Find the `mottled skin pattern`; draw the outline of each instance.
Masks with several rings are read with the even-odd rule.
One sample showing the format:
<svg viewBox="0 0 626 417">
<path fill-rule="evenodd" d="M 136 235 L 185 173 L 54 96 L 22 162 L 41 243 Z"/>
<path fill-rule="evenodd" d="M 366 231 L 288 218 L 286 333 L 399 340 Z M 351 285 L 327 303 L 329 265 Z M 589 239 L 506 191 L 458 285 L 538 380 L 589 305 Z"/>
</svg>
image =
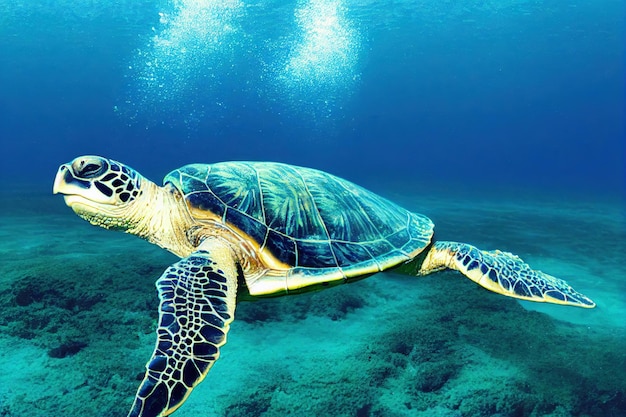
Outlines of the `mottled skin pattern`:
<svg viewBox="0 0 626 417">
<path fill-rule="evenodd" d="M 518 257 L 507 252 L 481 250 L 465 243 L 432 241 L 434 225 L 428 218 L 408 211 L 352 183 L 319 171 L 276 163 L 232 162 L 209 165 L 192 164 L 173 171 L 165 177 L 163 188 L 158 186 L 123 164 L 97 156 L 84 156 L 60 167 L 54 182 L 54 192 L 63 194 L 66 202 L 78 215 L 93 224 L 134 234 L 162 247 L 181 257 L 180 261 L 168 268 L 157 282 L 160 303 L 156 345 L 128 417 L 152 417 L 169 415 L 182 405 L 194 386 L 201 382 L 218 356 L 233 319 L 237 298 L 279 295 L 321 288 L 362 278 L 380 271 L 392 269 L 399 273 L 418 276 L 446 269 L 456 270 L 488 290 L 508 296 L 527 300 L 590 308 L 596 305 L 562 280 L 533 269 Z"/>
</svg>

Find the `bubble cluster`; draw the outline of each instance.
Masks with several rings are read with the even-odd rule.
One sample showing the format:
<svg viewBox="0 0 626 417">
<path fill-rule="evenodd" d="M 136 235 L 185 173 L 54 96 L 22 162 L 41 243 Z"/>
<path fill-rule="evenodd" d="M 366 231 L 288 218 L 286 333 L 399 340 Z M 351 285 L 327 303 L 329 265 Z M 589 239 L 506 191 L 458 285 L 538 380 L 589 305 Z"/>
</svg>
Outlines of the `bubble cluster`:
<svg viewBox="0 0 626 417">
<path fill-rule="evenodd" d="M 289 54 L 279 76 L 289 87 L 300 89 L 314 87 L 344 85 L 357 76 L 355 69 L 358 55 L 359 44 L 357 31 L 345 16 L 345 12 L 340 0 L 309 0 L 296 10 L 294 15 L 301 34 L 294 41 Z"/>
<path fill-rule="evenodd" d="M 304 0 L 295 6 L 283 4 L 277 7 L 270 3 L 256 4 L 253 9 L 241 0 L 175 0 L 170 9 L 159 11 L 158 20 L 145 47 L 138 49 L 128 72 L 130 97 L 118 110 L 123 111 L 132 122 L 141 119 L 151 119 L 153 125 L 158 123 L 196 125 L 203 120 L 228 117 L 229 106 L 247 107 L 241 102 L 256 101 L 250 105 L 265 105 L 270 107 L 277 103 L 297 114 L 315 112 L 315 117 L 329 118 L 339 102 L 349 94 L 359 77 L 357 65 L 360 46 L 360 36 L 355 26 L 347 16 L 347 11 L 341 0 Z"/>
<path fill-rule="evenodd" d="M 244 4 L 239 0 L 177 0 L 171 9 L 159 12 L 159 28 L 152 27 L 153 34 L 146 48 L 138 50 L 129 69 L 132 90 L 135 95 L 126 103 L 133 105 L 135 113 L 153 113 L 177 111 L 184 114 L 185 123 L 202 117 L 203 105 L 188 97 L 195 96 L 199 98 L 206 97 L 219 81 L 216 77 L 216 70 L 223 66 L 225 61 L 224 56 L 232 53 L 239 30 L 238 23 Z"/>
<path fill-rule="evenodd" d="M 361 45 L 359 32 L 355 24 L 347 15 L 348 11 L 341 0 L 305 0 L 294 10 L 295 32 L 287 36 L 288 44 L 283 55 L 278 57 L 271 71 L 275 91 L 272 92 L 276 100 L 285 103 L 293 115 L 308 122 L 314 126 L 322 126 L 331 121 L 341 119 L 343 106 L 349 98 L 360 78 L 359 55 Z"/>
</svg>

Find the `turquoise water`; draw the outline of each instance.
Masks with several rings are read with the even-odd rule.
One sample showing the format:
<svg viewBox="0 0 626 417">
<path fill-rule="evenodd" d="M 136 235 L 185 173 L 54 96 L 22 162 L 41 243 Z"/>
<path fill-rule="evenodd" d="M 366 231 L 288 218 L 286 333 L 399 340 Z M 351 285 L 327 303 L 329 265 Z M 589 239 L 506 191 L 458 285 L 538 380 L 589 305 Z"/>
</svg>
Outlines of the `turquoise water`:
<svg viewBox="0 0 626 417">
<path fill-rule="evenodd" d="M 220 360 L 174 416 L 392 416 L 626 416 L 626 263 L 624 89 L 624 3 L 620 1 L 452 1 L 262 0 L 50 1 L 0 1 L 0 254 L 0 417 L 127 415 L 154 344 L 158 302 L 154 282 L 177 257 L 134 237 L 95 228 L 75 216 L 50 189 L 58 166 L 82 154 L 99 154 L 128 164 L 159 184 L 164 174 L 184 164 L 239 160 L 277 161 L 325 170 L 367 187 L 434 220 L 438 239 L 472 243 L 481 248 L 512 251 L 537 268 L 564 279 L 598 303 L 594 310 L 522 302 L 490 293 L 454 271 L 410 279 L 386 272 L 352 284 L 309 294 L 240 303 Z"/>
<path fill-rule="evenodd" d="M 383 273 L 359 282 L 319 292 L 239 304 L 223 356 L 175 416 L 282 416 L 286 415 L 387 416 L 620 416 L 625 406 L 626 337 L 623 257 L 626 228 L 622 203 L 533 196 L 509 197 L 482 195 L 471 200 L 438 194 L 418 197 L 389 185 L 383 194 L 436 220 L 439 237 L 471 242 L 486 249 L 498 248 L 515 252 L 536 267 L 567 280 L 599 305 L 593 310 L 519 302 L 486 291 L 457 273 L 447 272 L 416 278 Z M 3 198 L 1 250 L 4 258 L 0 283 L 0 300 L 3 306 L 0 341 L 0 406 L 5 416 L 93 415 L 125 416 L 155 341 L 157 297 L 153 282 L 176 257 L 132 236 L 118 234 L 92 227 L 67 211 L 61 200 L 37 191 L 16 193 Z M 413 189 L 422 191 L 424 184 L 414 184 Z"/>
</svg>

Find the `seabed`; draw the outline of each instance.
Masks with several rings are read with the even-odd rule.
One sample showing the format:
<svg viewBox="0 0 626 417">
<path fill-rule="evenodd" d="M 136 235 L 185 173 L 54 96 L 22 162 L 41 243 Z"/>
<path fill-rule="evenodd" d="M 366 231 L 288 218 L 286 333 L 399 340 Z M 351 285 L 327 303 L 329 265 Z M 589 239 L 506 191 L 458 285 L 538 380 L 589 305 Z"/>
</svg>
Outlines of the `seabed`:
<svg viewBox="0 0 626 417">
<path fill-rule="evenodd" d="M 434 219 L 438 239 L 464 241 L 486 249 L 503 249 L 517 254 L 533 266 L 564 279 L 598 303 L 594 310 L 521 302 L 488 292 L 453 271 L 415 278 L 383 273 L 356 283 L 319 292 L 239 304 L 222 357 L 174 417 L 269 417 L 326 415 L 338 417 L 467 416 L 621 416 L 626 408 L 626 230 L 623 205 L 618 202 L 498 195 L 467 198 L 452 195 L 424 197 L 424 187 L 416 187 L 415 195 L 387 187 L 385 196 Z M 154 344 L 158 302 L 154 282 L 176 257 L 137 238 L 92 227 L 71 213 L 60 199 L 38 189 L 3 192 L 0 221 L 0 306 L 0 417 L 126 415 Z"/>
</svg>

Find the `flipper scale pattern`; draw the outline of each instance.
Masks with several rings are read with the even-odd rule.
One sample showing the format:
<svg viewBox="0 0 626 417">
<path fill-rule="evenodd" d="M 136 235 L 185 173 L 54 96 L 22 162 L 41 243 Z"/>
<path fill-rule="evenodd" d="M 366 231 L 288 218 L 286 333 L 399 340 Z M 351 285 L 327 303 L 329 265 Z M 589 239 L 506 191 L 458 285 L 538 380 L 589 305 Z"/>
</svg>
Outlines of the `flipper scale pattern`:
<svg viewBox="0 0 626 417">
<path fill-rule="evenodd" d="M 233 301 L 236 288 L 230 288 L 232 282 L 211 258 L 207 251 L 199 251 L 167 268 L 156 284 L 160 299 L 159 322 L 157 330 L 157 342 L 152 357 L 147 363 L 145 376 L 140 386 L 132 408 L 129 417 L 153 417 L 169 415 L 183 403 L 193 388 L 202 380 L 219 356 L 219 349 L 226 341 L 226 335 L 233 317 Z"/>
</svg>

